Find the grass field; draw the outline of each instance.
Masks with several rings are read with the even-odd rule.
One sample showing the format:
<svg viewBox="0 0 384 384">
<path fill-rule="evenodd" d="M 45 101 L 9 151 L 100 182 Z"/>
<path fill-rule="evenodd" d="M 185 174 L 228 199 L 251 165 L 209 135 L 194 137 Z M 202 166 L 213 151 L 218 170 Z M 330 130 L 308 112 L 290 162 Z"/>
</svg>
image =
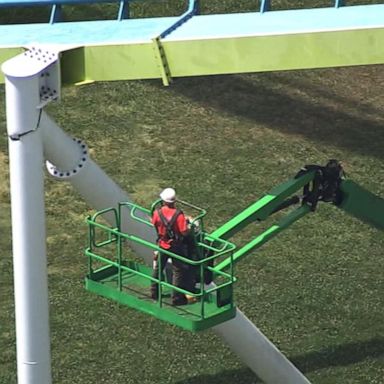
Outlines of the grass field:
<svg viewBox="0 0 384 384">
<path fill-rule="evenodd" d="M 384 82 L 383 66 L 363 67 L 177 79 L 171 87 L 165 88 L 157 81 L 111 82 L 64 88 L 62 102 L 49 106 L 49 112 L 68 133 L 86 141 L 96 162 L 139 203 L 149 206 L 163 186 L 174 186 L 181 198 L 208 209 L 207 227 L 213 230 L 273 187 L 294 175 L 303 164 L 324 163 L 332 157 L 344 161 L 348 176 L 375 193 L 384 196 L 383 135 L 384 105 L 382 94 Z M 262 248 L 239 263 L 237 269 L 236 304 L 314 384 L 384 384 L 384 306 L 383 252 L 384 240 L 382 234 L 331 206 L 322 204 L 314 214 L 308 215 Z M 260 382 L 211 331 L 193 334 L 86 292 L 82 286 L 87 264 L 83 252 L 87 239 L 84 219 L 92 210 L 68 184 L 54 181 L 46 176 L 46 205 L 53 381 L 59 384 L 150 384 L 220 384 L 229 382 L 247 384 Z M 16 365 L 7 145 L 3 85 L 0 95 L 0 384 L 16 384 Z M 238 245 L 255 235 L 258 228 L 256 224 L 235 237 Z M 224 3 L 233 10 L 233 3 Z"/>
</svg>

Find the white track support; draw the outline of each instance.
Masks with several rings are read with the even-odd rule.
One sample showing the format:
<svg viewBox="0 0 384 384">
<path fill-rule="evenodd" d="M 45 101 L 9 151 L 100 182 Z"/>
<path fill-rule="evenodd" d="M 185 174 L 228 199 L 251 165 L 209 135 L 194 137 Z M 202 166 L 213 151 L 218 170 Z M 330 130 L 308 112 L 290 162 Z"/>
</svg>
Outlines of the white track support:
<svg viewBox="0 0 384 384">
<path fill-rule="evenodd" d="M 43 173 L 42 169 L 43 153 L 48 160 L 48 171 L 56 178 L 70 181 L 74 187 L 92 207 L 98 210 L 108 207 L 116 207 L 120 201 L 130 201 L 129 196 L 115 183 L 89 158 L 87 146 L 80 140 L 70 138 L 41 109 L 51 98 L 56 98 L 55 93 L 46 94 L 47 86 L 41 86 L 42 69 L 55 62 L 57 58 L 50 57 L 50 63 L 41 62 L 26 63 L 25 58 L 20 55 L 4 64 L 2 69 L 6 76 L 6 101 L 11 181 L 12 219 L 16 318 L 18 375 L 18 384 L 51 384 L 48 300 L 44 208 Z M 266 384 L 308 384 L 309 382 L 245 316 L 241 311 L 237 310 L 236 318 L 214 327 L 213 331 L 226 342 L 245 364 L 251 368 Z M 153 228 L 138 224 L 134 220 L 130 219 L 122 224 L 122 230 L 154 242 L 156 237 Z M 135 252 L 144 259 L 148 265 L 152 263 L 152 252 L 142 246 L 134 246 Z M 113 226 L 113 217 L 106 217 Z M 52 72 L 58 74 L 57 67 Z"/>
<path fill-rule="evenodd" d="M 33 59 L 18 56 L 5 63 L 2 68 L 5 75 L 7 126 L 9 141 L 10 183 L 12 220 L 14 284 L 16 328 L 17 372 L 19 384 L 51 384 L 48 286 L 47 279 L 45 215 L 44 198 L 42 134 L 39 125 L 41 111 L 38 107 L 41 103 L 40 87 L 42 70 L 48 66 L 46 62 L 38 63 Z M 50 64 L 56 59 L 51 57 Z"/>
<path fill-rule="evenodd" d="M 117 207 L 119 202 L 132 202 L 131 198 L 89 157 L 89 152 L 85 143 L 78 139 L 71 138 L 43 111 L 40 125 L 43 131 L 44 153 L 47 160 L 47 168 L 49 173 L 59 180 L 65 180 L 71 183 L 74 187 L 87 202 L 91 206 L 96 210 L 100 210 L 111 207 Z M 124 217 L 125 221 L 121 223 L 123 231 L 139 237 L 151 242 L 155 243 L 156 239 L 156 234 L 154 229 L 139 223 L 131 218 L 126 210 Z M 147 261 L 152 259 L 153 255 L 152 251 L 148 248 L 132 242 L 130 245 L 134 250 L 136 254 L 142 257 Z M 109 215 L 105 217 L 112 226 L 116 225 L 113 215 Z"/>
<path fill-rule="evenodd" d="M 44 154 L 49 161 L 47 166 L 50 174 L 59 179 L 69 181 L 91 206 L 97 210 L 115 206 L 122 201 L 131 201 L 129 196 L 104 173 L 88 156 L 88 150 L 85 144 L 80 140 L 70 138 L 44 111 L 41 120 L 41 126 L 44 138 Z M 308 384 L 309 382 L 294 366 L 246 317 L 241 311 L 237 310 L 236 318 L 212 328 L 214 332 L 227 343 L 232 350 L 238 355 L 242 362 L 255 372 L 266 384 Z M 122 224 L 123 230 L 153 242 L 155 241 L 156 235 L 153 229 L 139 224 L 135 221 L 129 220 Z M 152 262 L 152 252 L 146 248 L 132 244 L 135 248 L 135 253 L 143 258 L 149 266 Z M 110 216 L 105 218 L 114 226 L 114 219 Z"/>
<path fill-rule="evenodd" d="M 246 364 L 265 384 L 311 384 L 308 380 L 275 346 L 238 308 L 235 319 L 233 319 L 218 325 L 212 328 L 215 333 L 225 341 L 238 356 L 244 364 Z"/>
</svg>

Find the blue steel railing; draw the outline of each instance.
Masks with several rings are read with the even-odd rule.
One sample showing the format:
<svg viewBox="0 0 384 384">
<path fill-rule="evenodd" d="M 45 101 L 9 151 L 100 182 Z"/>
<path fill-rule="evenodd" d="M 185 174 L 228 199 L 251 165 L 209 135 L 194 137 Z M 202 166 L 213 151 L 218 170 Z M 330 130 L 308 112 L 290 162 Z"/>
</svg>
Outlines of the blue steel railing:
<svg viewBox="0 0 384 384">
<path fill-rule="evenodd" d="M 262 13 L 271 10 L 272 0 L 261 0 L 260 5 L 260 12 Z M 344 0 L 330 0 L 330 5 L 332 5 L 336 8 L 343 6 L 345 2 Z"/>
<path fill-rule="evenodd" d="M 49 23 L 52 24 L 61 21 L 62 11 L 62 6 L 65 5 L 88 4 L 109 3 L 115 3 L 119 4 L 117 19 L 119 21 L 129 18 L 129 4 L 132 2 L 141 0 L 0 0 L 0 8 L 9 7 L 47 6 L 51 6 L 51 11 Z M 200 14 L 200 9 L 199 0 L 187 0 L 187 10 L 179 16 L 176 22 L 159 34 L 158 38 L 163 38 L 186 22 L 195 15 Z M 260 5 L 259 9 L 260 13 L 264 13 L 268 11 L 272 11 L 272 5 L 278 0 L 260 0 Z M 348 5 L 346 0 L 329 0 L 329 5 L 338 8 Z"/>
<path fill-rule="evenodd" d="M 120 21 L 129 18 L 129 3 L 139 0 L 0 0 L 0 8 L 11 7 L 47 6 L 51 6 L 51 10 L 49 23 L 52 24 L 61 21 L 62 11 L 62 6 L 65 5 L 90 4 L 107 3 L 115 3 L 119 4 L 117 19 Z M 188 0 L 188 6 L 186 11 L 180 16 L 178 21 L 161 34 L 168 34 L 171 30 L 175 29 L 182 24 L 199 11 L 199 7 L 198 0 Z"/>
<path fill-rule="evenodd" d="M 200 9 L 199 0 L 189 0 L 188 8 L 187 9 L 172 26 L 169 27 L 165 30 L 159 35 L 159 38 L 163 38 L 175 30 L 180 26 L 186 22 L 195 15 L 199 13 Z"/>
<path fill-rule="evenodd" d="M 0 7 L 18 7 L 41 6 L 51 6 L 51 10 L 49 22 L 51 24 L 61 21 L 62 11 L 62 6 L 65 5 L 88 4 L 99 3 L 118 3 L 119 5 L 117 20 L 121 20 L 129 17 L 128 6 L 129 0 L 0 0 Z"/>
</svg>

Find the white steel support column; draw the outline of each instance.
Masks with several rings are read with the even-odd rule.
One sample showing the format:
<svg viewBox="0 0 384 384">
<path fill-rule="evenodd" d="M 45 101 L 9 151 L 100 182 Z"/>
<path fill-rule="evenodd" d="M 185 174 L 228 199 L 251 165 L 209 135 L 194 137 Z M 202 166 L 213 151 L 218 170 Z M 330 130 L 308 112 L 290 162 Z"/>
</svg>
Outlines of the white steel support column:
<svg viewBox="0 0 384 384">
<path fill-rule="evenodd" d="M 69 181 L 88 203 L 96 209 L 115 207 L 120 201 L 129 201 L 128 195 L 115 183 L 89 158 L 86 146 L 81 140 L 69 138 L 41 109 L 43 105 L 58 96 L 59 86 L 52 92 L 51 78 L 58 77 L 58 67 L 51 67 L 52 71 L 47 75 L 42 70 L 56 61 L 57 57 L 51 55 L 48 60 L 34 60 L 38 55 L 35 50 L 30 57 L 34 65 L 26 65 L 24 58 L 12 59 L 3 65 L 3 71 L 6 76 L 6 100 L 11 176 L 12 221 L 16 315 L 18 376 L 18 384 L 51 384 L 48 299 L 45 235 L 43 176 L 43 156 L 49 160 L 48 171 L 56 178 Z M 309 384 L 309 382 L 239 309 L 236 318 L 214 327 L 213 331 L 222 338 L 247 366 L 251 369 L 267 384 Z M 134 220 L 129 219 L 122 227 L 123 230 L 151 241 L 156 237 L 152 227 L 138 226 Z M 150 265 L 153 254 L 141 246 L 134 250 Z M 40 76 L 49 76 L 43 83 Z"/>
<path fill-rule="evenodd" d="M 311 384 L 308 380 L 275 346 L 238 308 L 235 319 L 233 319 L 218 325 L 212 328 L 215 333 L 225 341 L 241 360 L 245 364 L 266 384 Z"/>
<path fill-rule="evenodd" d="M 89 157 L 89 151 L 85 143 L 79 139 L 69 137 L 44 111 L 41 117 L 41 127 L 43 134 L 44 153 L 47 160 L 47 168 L 49 173 L 58 180 L 66 181 L 70 182 L 75 189 L 85 200 L 90 206 L 97 210 L 100 210 L 111 207 L 117 207 L 119 202 L 132 202 L 131 198 Z M 121 226 L 123 231 L 151 242 L 155 243 L 157 235 L 153 227 L 146 226 L 131 218 L 127 211 Z M 151 263 L 153 255 L 152 250 L 146 247 L 132 242 L 130 245 L 137 255 L 142 257 L 146 262 Z M 111 225 L 116 225 L 114 216 L 110 214 L 104 216 Z"/>
<path fill-rule="evenodd" d="M 41 120 L 41 128 L 43 133 L 44 151 L 46 158 L 49 159 L 48 170 L 53 176 L 60 180 L 68 180 L 73 186 L 94 209 L 99 210 L 109 207 L 115 207 L 120 201 L 130 201 L 130 197 L 95 163 L 90 159 L 86 145 L 80 140 L 70 138 L 44 111 Z M 296 368 L 262 333 L 238 308 L 236 318 L 214 327 L 213 331 L 236 353 L 243 363 L 253 371 L 267 384 L 307 384 L 311 383 Z M 153 228 L 140 225 L 131 219 L 122 223 L 123 231 L 135 234 L 150 241 L 154 242 L 156 237 Z M 149 266 L 152 262 L 152 252 L 146 248 L 132 244 L 136 254 L 142 257 Z M 113 217 L 106 218 L 113 226 Z"/>
<path fill-rule="evenodd" d="M 5 75 L 7 126 L 9 141 L 10 182 L 12 222 L 14 285 L 16 324 L 17 372 L 19 384 L 51 384 L 51 375 L 48 289 L 47 278 L 46 247 L 45 212 L 44 206 L 43 159 L 42 135 L 39 126 L 39 122 L 41 110 L 37 108 L 41 102 L 39 80 L 41 74 L 37 67 L 32 66 L 18 57 L 7 61 L 2 68 Z"/>
</svg>

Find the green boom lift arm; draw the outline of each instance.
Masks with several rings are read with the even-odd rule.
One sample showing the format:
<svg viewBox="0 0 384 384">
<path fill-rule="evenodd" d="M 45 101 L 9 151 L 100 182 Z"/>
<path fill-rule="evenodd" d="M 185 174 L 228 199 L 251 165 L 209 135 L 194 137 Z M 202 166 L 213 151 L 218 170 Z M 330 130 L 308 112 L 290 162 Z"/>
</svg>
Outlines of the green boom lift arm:
<svg viewBox="0 0 384 384">
<path fill-rule="evenodd" d="M 160 201 L 155 201 L 150 210 L 129 202 L 120 202 L 117 208 L 108 208 L 98 212 L 86 220 L 89 226 L 89 245 L 85 252 L 88 259 L 88 273 L 85 279 L 87 290 L 154 316 L 160 319 L 192 331 L 204 330 L 228 320 L 236 316 L 236 308 L 233 299 L 233 286 L 236 280 L 233 265 L 253 250 L 259 247 L 308 213 L 315 211 L 319 201 L 331 203 L 351 214 L 379 228 L 384 230 L 384 200 L 366 190 L 350 180 L 346 180 L 342 165 L 337 160 L 330 160 L 325 166 L 309 165 L 302 168 L 294 178 L 278 186 L 210 234 L 204 231 L 203 221 L 206 211 L 187 202 L 177 201 L 198 215 L 191 221 L 193 248 L 197 253 L 191 252 L 189 258 L 173 254 L 142 238 L 121 230 L 121 223 L 126 220 L 125 214 L 143 226 L 152 226 L 149 217 Z M 199 288 L 191 291 L 175 286 L 163 275 L 160 267 L 158 276 L 153 276 L 152 268 L 143 264 L 131 255 L 124 245 L 127 240 L 156 251 L 164 253 L 189 265 L 190 270 L 195 273 Z M 299 205 L 247 244 L 238 249 L 228 239 L 251 222 L 262 221 L 292 205 Z M 180 307 L 171 305 L 171 290 L 176 290 L 194 297 L 198 300 L 190 305 Z M 149 294 L 150 286 L 154 281 L 159 287 L 159 298 L 153 301 Z M 105 213 L 114 217 L 113 224 L 107 224 L 101 219 Z M 301 190 L 300 194 L 294 194 Z"/>
<path fill-rule="evenodd" d="M 340 162 L 336 160 L 330 160 L 325 166 L 315 165 L 307 165 L 300 170 L 294 178 L 278 186 L 213 232 L 212 236 L 224 239 L 228 239 L 252 222 L 264 220 L 276 212 L 296 204 L 300 204 L 300 206 L 283 217 L 278 223 L 273 225 L 236 251 L 233 255 L 233 262 L 237 262 L 252 251 L 261 246 L 296 221 L 310 212 L 315 211 L 319 201 L 331 203 L 358 218 L 380 229 L 384 229 L 384 200 L 368 191 L 352 181 L 346 179 L 346 175 Z M 213 268 L 218 272 L 230 266 L 230 260 L 225 259 Z M 291 195 L 301 189 L 304 188 L 301 195 Z"/>
</svg>

